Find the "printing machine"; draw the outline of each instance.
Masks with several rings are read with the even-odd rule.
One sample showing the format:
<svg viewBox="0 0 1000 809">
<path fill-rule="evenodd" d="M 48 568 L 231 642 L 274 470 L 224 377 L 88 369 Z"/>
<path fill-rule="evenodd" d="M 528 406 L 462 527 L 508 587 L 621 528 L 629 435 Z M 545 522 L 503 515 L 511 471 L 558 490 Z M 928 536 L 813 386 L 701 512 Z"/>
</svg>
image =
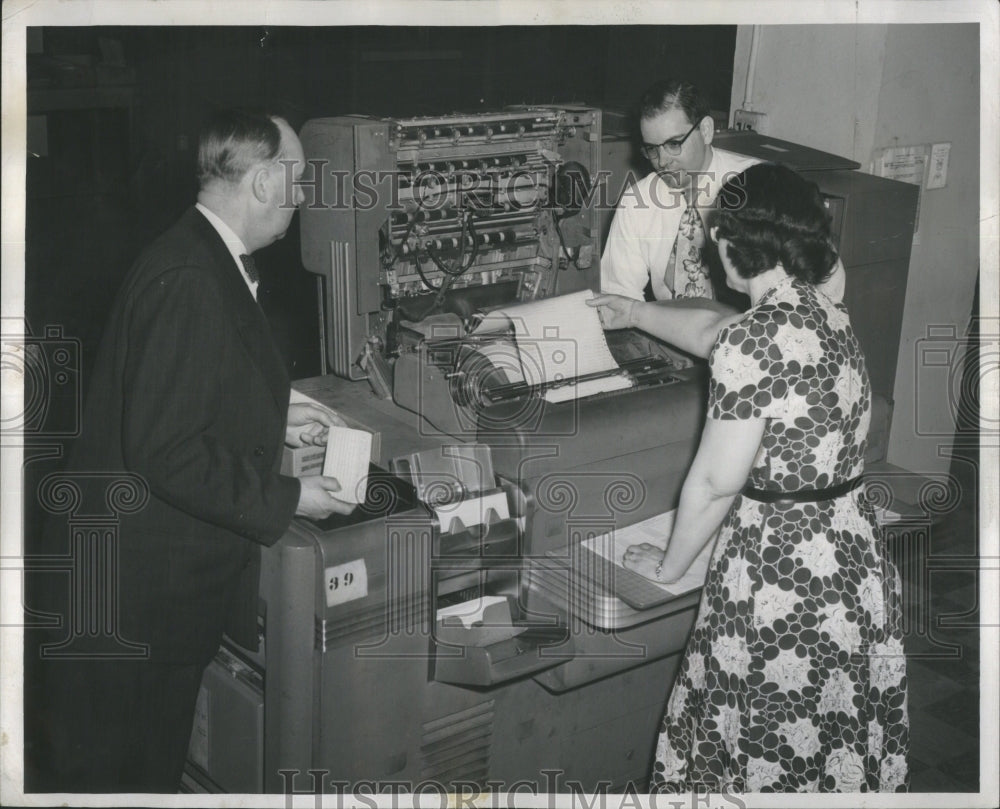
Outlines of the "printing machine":
<svg viewBox="0 0 1000 809">
<path fill-rule="evenodd" d="M 657 728 L 701 595 L 697 589 L 644 610 L 616 597 L 614 573 L 597 580 L 583 576 L 573 552 L 585 538 L 609 534 L 674 508 L 697 443 L 704 413 L 704 371 L 650 358 L 623 360 L 624 390 L 556 403 L 546 400 L 547 386 L 517 381 L 486 359 L 473 327 L 482 311 L 599 287 L 601 114 L 597 109 L 570 105 L 408 119 L 344 117 L 309 120 L 300 134 L 307 160 L 306 202 L 300 212 L 303 264 L 320 279 L 324 364 L 333 374 L 294 383 L 298 392 L 334 408 L 380 436 L 365 502 L 350 517 L 295 521 L 284 538 L 264 553 L 260 599 L 260 652 L 226 645 L 205 676 L 192 739 L 188 776 L 193 787 L 234 792 L 536 791 L 646 790 Z M 842 220 L 852 212 L 851 180 L 834 172 Z M 897 220 L 912 223 L 912 197 L 904 193 L 890 218 L 894 246 Z"/>
</svg>

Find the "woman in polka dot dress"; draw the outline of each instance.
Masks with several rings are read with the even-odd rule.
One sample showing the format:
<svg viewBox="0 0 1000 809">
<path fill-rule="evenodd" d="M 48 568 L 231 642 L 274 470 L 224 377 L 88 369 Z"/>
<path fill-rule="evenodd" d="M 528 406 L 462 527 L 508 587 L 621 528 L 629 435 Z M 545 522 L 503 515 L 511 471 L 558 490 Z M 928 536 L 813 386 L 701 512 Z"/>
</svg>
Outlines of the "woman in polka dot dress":
<svg viewBox="0 0 1000 809">
<path fill-rule="evenodd" d="M 702 315 L 706 332 L 717 335 L 709 354 L 710 382 L 707 421 L 695 460 L 682 490 L 675 526 L 666 553 L 648 543 L 628 549 L 625 565 L 664 583 L 679 578 L 721 525 L 693 632 L 670 697 L 657 745 L 651 788 L 681 792 L 698 788 L 746 792 L 830 791 L 843 792 L 906 790 L 908 731 L 905 661 L 901 640 L 898 575 L 884 554 L 881 533 L 859 485 L 870 415 L 870 389 L 865 364 L 845 308 L 817 288 L 835 265 L 827 220 L 817 189 L 787 168 L 762 163 L 730 181 L 723 190 L 712 230 L 731 287 L 750 295 L 751 309 L 734 317 Z M 669 308 L 601 296 L 596 300 L 607 328 L 634 325 L 667 340 L 698 320 L 695 314 L 678 321 Z"/>
</svg>

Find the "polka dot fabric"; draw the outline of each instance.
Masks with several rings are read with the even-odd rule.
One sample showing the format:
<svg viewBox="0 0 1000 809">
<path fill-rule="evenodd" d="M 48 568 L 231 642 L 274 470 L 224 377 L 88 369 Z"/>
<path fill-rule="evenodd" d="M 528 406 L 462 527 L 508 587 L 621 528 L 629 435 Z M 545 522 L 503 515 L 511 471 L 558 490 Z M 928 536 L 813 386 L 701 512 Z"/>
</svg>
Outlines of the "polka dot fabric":
<svg viewBox="0 0 1000 809">
<path fill-rule="evenodd" d="M 908 717 L 904 654 L 901 641 L 898 575 L 884 555 L 881 533 L 860 489 L 835 499 L 812 503 L 761 503 L 739 495 L 722 527 L 703 593 L 698 618 L 669 700 L 657 746 L 652 783 L 655 791 L 679 792 L 702 788 L 747 792 L 834 792 L 905 791 L 907 780 Z M 765 434 L 749 480 L 755 488 L 785 491 L 830 487 L 861 474 L 870 414 L 870 388 L 862 355 L 843 307 L 790 277 L 768 292 L 742 321 L 722 331 L 712 351 L 708 417 L 715 419 L 766 418 Z"/>
</svg>

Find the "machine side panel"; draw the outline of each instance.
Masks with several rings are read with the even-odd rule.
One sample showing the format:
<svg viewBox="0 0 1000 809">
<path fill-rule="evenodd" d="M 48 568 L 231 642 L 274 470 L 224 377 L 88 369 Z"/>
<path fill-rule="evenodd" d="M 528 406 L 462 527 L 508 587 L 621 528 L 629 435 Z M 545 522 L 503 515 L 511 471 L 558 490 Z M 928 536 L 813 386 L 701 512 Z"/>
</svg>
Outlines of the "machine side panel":
<svg viewBox="0 0 1000 809">
<path fill-rule="evenodd" d="M 847 275 L 844 300 L 851 317 L 851 322 L 865 355 L 873 392 L 892 401 L 908 275 L 918 190 L 915 186 L 857 172 L 833 171 L 812 173 L 808 176 L 819 184 L 821 192 L 843 199 L 838 247 Z"/>
<path fill-rule="evenodd" d="M 366 318 L 355 313 L 349 303 L 355 299 L 357 253 L 354 249 L 355 241 L 330 241 L 331 272 L 324 287 L 326 294 L 324 311 L 333 313 L 333 317 L 326 319 L 324 331 L 328 339 L 327 349 L 331 370 L 339 375 L 352 379 L 365 378 L 353 361 L 359 356 L 364 342 Z"/>
<path fill-rule="evenodd" d="M 873 394 L 883 396 L 892 403 L 894 395 L 894 386 L 908 273 L 908 259 L 903 258 L 850 267 L 847 271 L 847 286 L 844 298 L 850 316 L 852 327 L 864 352 Z"/>
<path fill-rule="evenodd" d="M 845 198 L 846 202 L 839 248 L 845 266 L 855 266 L 893 259 L 901 259 L 908 262 L 911 250 L 918 194 L 919 190 L 916 186 L 855 171 L 831 171 L 827 172 L 811 172 L 805 176 L 817 183 L 823 193 Z"/>
<path fill-rule="evenodd" d="M 355 118 L 327 118 L 307 121 L 300 136 L 306 158 L 313 166 L 315 185 L 312 191 L 306 186 L 306 203 L 300 210 L 301 245 L 303 263 L 306 269 L 319 275 L 324 282 L 322 307 L 327 341 L 326 348 L 332 370 L 339 375 L 355 379 L 364 378 L 364 374 L 353 364 L 361 350 L 367 331 L 367 320 L 356 305 L 358 276 L 357 231 L 358 227 L 354 185 L 358 167 L 355 157 L 355 141 L 359 133 L 380 126 Z"/>
<path fill-rule="evenodd" d="M 314 541 L 294 523 L 284 538 L 263 551 L 260 594 L 265 613 L 265 684 L 264 789 L 269 792 L 284 792 L 286 785 L 278 770 L 293 769 L 310 760 L 312 752 L 313 672 L 310 663 L 313 644 L 313 593 L 307 584 L 315 579 L 316 550 Z"/>
</svg>

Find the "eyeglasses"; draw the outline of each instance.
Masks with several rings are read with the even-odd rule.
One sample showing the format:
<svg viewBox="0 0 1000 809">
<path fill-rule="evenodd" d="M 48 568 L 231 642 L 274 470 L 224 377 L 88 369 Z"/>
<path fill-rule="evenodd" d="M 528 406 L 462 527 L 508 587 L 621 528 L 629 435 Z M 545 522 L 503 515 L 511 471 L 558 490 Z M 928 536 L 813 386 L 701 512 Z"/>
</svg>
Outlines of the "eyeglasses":
<svg viewBox="0 0 1000 809">
<path fill-rule="evenodd" d="M 700 125 L 702 119 L 699 119 L 687 132 L 683 137 L 668 139 L 659 144 L 650 144 L 643 142 L 640 147 L 642 153 L 648 160 L 652 160 L 658 156 L 661 149 L 663 149 L 670 155 L 675 156 L 680 154 L 687 139 Z"/>
</svg>

